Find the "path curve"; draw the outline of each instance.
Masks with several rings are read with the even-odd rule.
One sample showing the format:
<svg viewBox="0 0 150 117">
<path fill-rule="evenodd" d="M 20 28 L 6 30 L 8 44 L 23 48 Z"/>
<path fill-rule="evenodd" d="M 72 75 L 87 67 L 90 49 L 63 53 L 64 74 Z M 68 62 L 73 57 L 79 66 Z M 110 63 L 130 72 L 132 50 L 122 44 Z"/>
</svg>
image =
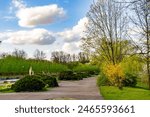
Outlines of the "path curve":
<svg viewBox="0 0 150 117">
<path fill-rule="evenodd" d="M 39 100 L 56 99 L 67 99 L 84 100 L 101 100 L 103 99 L 99 92 L 99 90 L 97 86 L 96 85 L 96 78 L 92 77 L 93 78 L 86 78 L 82 80 L 78 81 L 61 81 L 58 88 L 54 88 L 49 91 L 43 92 L 34 92 L 16 93 L 0 93 L 0 100 Z"/>
</svg>

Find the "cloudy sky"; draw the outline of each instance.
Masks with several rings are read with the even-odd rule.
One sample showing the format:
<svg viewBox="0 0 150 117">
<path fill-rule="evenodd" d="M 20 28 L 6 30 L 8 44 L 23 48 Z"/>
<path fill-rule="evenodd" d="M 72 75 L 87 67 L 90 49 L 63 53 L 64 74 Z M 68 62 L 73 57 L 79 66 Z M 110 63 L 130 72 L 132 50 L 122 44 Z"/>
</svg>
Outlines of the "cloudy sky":
<svg viewBox="0 0 150 117">
<path fill-rule="evenodd" d="M 88 24 L 88 19 L 86 18 L 86 14 L 89 9 L 90 5 L 92 2 L 92 0 L 0 0 L 0 41 L 2 41 L 1 45 L 0 46 L 0 53 L 5 52 L 11 52 L 16 48 L 25 50 L 28 54 L 29 57 L 31 57 L 36 49 L 42 50 L 42 51 L 46 52 L 48 57 L 52 51 L 58 51 L 62 50 L 69 53 L 76 53 L 80 51 L 79 45 L 81 44 L 80 39 L 80 38 L 84 36 L 84 32 L 86 29 L 86 24 Z"/>
</svg>

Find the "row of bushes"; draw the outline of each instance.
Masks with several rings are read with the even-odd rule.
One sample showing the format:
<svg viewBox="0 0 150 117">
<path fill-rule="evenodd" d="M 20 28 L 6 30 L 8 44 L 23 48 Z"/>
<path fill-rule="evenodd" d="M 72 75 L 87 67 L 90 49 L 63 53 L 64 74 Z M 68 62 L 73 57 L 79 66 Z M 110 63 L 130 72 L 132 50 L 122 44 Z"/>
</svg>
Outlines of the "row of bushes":
<svg viewBox="0 0 150 117">
<path fill-rule="evenodd" d="M 46 87 L 58 87 L 58 83 L 56 79 L 56 78 L 50 76 L 44 75 L 40 75 L 42 76 L 38 75 L 37 76 L 35 75 L 33 76 L 26 76 L 23 78 L 19 80 L 12 85 L 11 88 L 12 89 L 16 92 L 27 91 L 40 91 L 44 89 Z"/>
<path fill-rule="evenodd" d="M 138 80 L 137 76 L 129 73 L 127 73 L 125 74 L 125 78 L 122 82 L 123 87 L 124 86 L 135 87 L 137 83 L 137 78 Z M 99 77 L 98 75 L 97 84 L 99 86 L 111 86 L 112 84 L 111 83 L 105 75 L 106 74 L 100 73 Z"/>
<path fill-rule="evenodd" d="M 11 89 L 12 89 L 17 92 L 26 91 L 40 91 L 44 89 L 46 87 L 58 87 L 58 83 L 56 77 L 57 76 L 53 76 L 43 75 L 39 74 L 39 75 L 26 76 L 23 78 L 19 80 L 12 85 Z M 95 74 L 94 70 L 93 72 L 79 72 L 67 71 L 63 71 L 65 72 L 61 72 L 58 77 L 59 80 L 82 80 L 84 78 L 90 77 L 91 75 L 95 75 Z"/>
<path fill-rule="evenodd" d="M 81 72 L 74 72 L 70 70 L 69 71 L 65 71 L 60 73 L 59 76 L 59 80 L 82 80 L 84 78 L 91 77 L 93 75 L 97 75 L 97 72 L 93 71 Z"/>
</svg>

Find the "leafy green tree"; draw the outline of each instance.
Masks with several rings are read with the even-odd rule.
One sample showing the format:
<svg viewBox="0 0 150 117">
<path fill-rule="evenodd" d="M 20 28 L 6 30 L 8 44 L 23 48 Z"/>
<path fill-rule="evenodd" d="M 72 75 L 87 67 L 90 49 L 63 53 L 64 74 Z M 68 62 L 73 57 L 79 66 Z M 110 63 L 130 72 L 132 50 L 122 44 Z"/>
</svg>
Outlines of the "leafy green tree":
<svg viewBox="0 0 150 117">
<path fill-rule="evenodd" d="M 98 60 L 96 61 L 101 61 L 114 64 L 114 65 L 121 62 L 123 59 L 124 55 L 126 55 L 129 51 L 128 47 L 129 47 L 130 42 L 126 40 L 127 33 L 127 29 L 128 25 L 127 26 L 128 21 L 127 17 L 125 13 L 125 9 L 122 4 L 118 4 L 112 0 L 97 0 L 99 1 L 93 3 L 90 10 L 87 14 L 87 16 L 89 20 L 89 24 L 87 27 L 87 33 L 86 37 L 82 39 L 83 44 L 82 46 L 83 50 L 87 52 L 87 53 L 91 53 L 94 58 Z"/>
</svg>

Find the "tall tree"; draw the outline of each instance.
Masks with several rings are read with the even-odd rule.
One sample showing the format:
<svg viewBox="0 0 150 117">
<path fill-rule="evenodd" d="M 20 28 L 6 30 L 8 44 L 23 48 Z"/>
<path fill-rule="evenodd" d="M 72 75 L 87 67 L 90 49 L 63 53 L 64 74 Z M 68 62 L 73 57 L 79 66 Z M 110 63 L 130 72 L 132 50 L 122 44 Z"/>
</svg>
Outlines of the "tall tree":
<svg viewBox="0 0 150 117">
<path fill-rule="evenodd" d="M 12 56 L 14 56 L 18 58 L 26 58 L 27 57 L 27 53 L 23 50 L 16 49 L 12 52 Z"/>
<path fill-rule="evenodd" d="M 150 88 L 150 1 L 148 0 L 138 0 L 132 4 L 132 10 L 134 11 L 134 15 L 131 19 L 134 25 L 134 27 L 136 27 L 136 29 L 135 29 L 137 34 L 139 38 L 138 42 L 136 39 L 136 46 L 137 46 L 139 50 L 138 52 L 142 55 L 143 55 L 144 58 L 146 63 L 147 69 L 147 74 L 149 81 L 149 90 Z M 132 3 L 135 0 L 131 0 Z"/>
<path fill-rule="evenodd" d="M 125 43 L 124 39 L 126 39 L 128 23 L 128 19 L 126 15 L 124 6 L 120 3 L 119 4 L 115 2 L 113 1 L 115 0 L 97 0 L 97 2 L 95 2 L 91 5 L 91 9 L 90 10 L 87 14 L 87 16 L 89 20 L 89 24 L 87 27 L 86 37 L 82 39 L 83 44 L 82 46 L 85 51 L 89 53 L 93 53 L 94 58 L 96 58 L 98 59 L 98 61 L 100 56 L 103 60 L 104 61 L 114 64 L 121 62 L 124 56 L 126 51 L 124 49 L 125 46 L 126 48 L 128 43 Z"/>
<path fill-rule="evenodd" d="M 56 63 L 57 63 L 61 62 L 59 60 L 59 52 L 55 51 L 51 53 L 51 60 Z"/>
<path fill-rule="evenodd" d="M 40 60 L 44 60 L 46 57 L 46 53 L 44 53 L 44 52 L 37 49 L 36 49 L 34 53 L 34 55 L 35 59 Z"/>
<path fill-rule="evenodd" d="M 62 51 L 55 51 L 51 53 L 51 59 L 53 62 L 60 63 L 66 63 L 71 62 L 71 55 L 66 53 Z"/>
<path fill-rule="evenodd" d="M 83 52 L 79 52 L 78 57 L 79 62 L 85 64 L 83 63 L 88 63 L 90 61 L 89 58 L 88 54 L 87 54 Z"/>
</svg>

